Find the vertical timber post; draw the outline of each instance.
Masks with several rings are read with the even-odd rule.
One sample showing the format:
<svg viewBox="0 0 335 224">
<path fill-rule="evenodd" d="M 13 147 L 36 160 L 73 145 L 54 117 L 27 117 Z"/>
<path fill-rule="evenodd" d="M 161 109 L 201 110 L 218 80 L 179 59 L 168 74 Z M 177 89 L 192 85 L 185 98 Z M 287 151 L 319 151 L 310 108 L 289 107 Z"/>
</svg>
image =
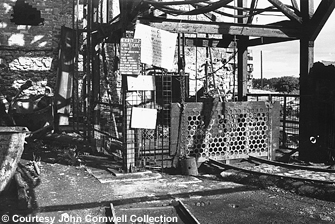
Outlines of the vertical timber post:
<svg viewBox="0 0 335 224">
<path fill-rule="evenodd" d="M 92 119 L 91 121 L 92 115 L 91 111 L 92 105 L 92 94 L 91 87 L 92 89 L 91 82 L 92 77 L 91 68 L 92 58 L 91 45 L 92 40 L 91 36 L 92 26 L 92 0 L 88 0 L 87 5 L 87 15 L 86 13 L 87 19 L 87 27 L 86 48 L 86 86 L 87 108 L 86 113 L 87 125 L 86 123 L 87 129 L 87 138 L 89 142 L 91 142 L 92 128 L 91 129 Z"/>
<path fill-rule="evenodd" d="M 73 50 L 75 42 L 75 31 L 62 25 L 61 30 L 61 40 L 62 40 L 59 53 L 59 65 L 57 73 L 57 80 L 55 90 L 55 97 L 54 101 L 55 109 L 55 130 L 59 131 L 60 126 L 65 126 L 69 125 L 69 119 L 71 108 L 70 100 L 73 100 L 73 94 L 72 90 L 73 86 L 74 62 L 74 52 Z"/>
<path fill-rule="evenodd" d="M 238 72 L 237 76 L 238 80 L 237 79 L 238 91 L 238 101 L 246 101 L 247 95 L 247 73 L 248 75 L 247 68 L 247 61 L 248 45 L 248 41 L 249 37 L 245 36 L 238 36 L 237 47 L 238 52 L 237 54 Z M 247 7 L 247 0 L 238 0 L 237 3 L 238 7 Z M 238 23 L 242 23 L 246 24 L 247 22 L 247 17 L 245 18 L 238 18 Z M 243 15 L 243 11 L 238 10 L 238 15 Z"/>
<path fill-rule="evenodd" d="M 299 159 L 304 160 L 308 160 L 312 156 L 309 149 L 310 143 L 309 144 L 310 131 L 312 127 L 310 114 L 311 104 L 308 89 L 308 78 L 311 67 L 312 68 L 314 60 L 314 41 L 310 41 L 309 35 L 303 35 L 300 39 L 300 107 L 299 130 Z M 307 0 L 300 0 L 300 3 L 303 20 L 303 25 L 307 23 L 313 15 L 314 11 L 313 1 Z M 304 32 L 308 33 L 308 27 L 304 26 L 305 29 Z"/>
<path fill-rule="evenodd" d="M 135 156 L 134 141 L 134 130 L 130 130 L 131 107 L 127 108 L 127 89 L 128 91 L 127 82 L 127 74 L 121 74 L 122 80 L 122 95 L 123 117 L 123 170 L 127 173 L 134 172 L 135 164 L 135 159 L 134 154 Z M 130 22 L 129 15 L 132 10 L 134 1 L 130 0 L 119 0 L 120 10 L 120 21 L 122 25 L 121 27 L 122 31 L 123 37 L 127 37 L 126 31 L 128 26 Z M 120 54 L 121 52 L 121 44 L 120 46 Z"/>
<path fill-rule="evenodd" d="M 101 130 L 100 123 L 100 55 L 102 43 L 98 43 L 96 32 L 92 36 L 91 52 L 92 54 L 92 104 L 93 102 L 92 108 L 92 112 L 93 120 L 92 118 L 93 126 L 93 141 L 95 144 L 95 149 L 97 152 L 101 152 L 101 135 L 99 131 Z M 93 0 L 92 5 L 92 18 L 93 24 L 97 24 L 99 21 L 99 1 Z"/>
</svg>

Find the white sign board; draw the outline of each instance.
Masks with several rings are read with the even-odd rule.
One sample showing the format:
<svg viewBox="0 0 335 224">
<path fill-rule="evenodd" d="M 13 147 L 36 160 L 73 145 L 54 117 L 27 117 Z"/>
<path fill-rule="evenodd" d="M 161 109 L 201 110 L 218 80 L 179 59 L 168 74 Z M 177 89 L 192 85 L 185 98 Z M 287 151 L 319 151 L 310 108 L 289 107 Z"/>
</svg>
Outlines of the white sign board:
<svg viewBox="0 0 335 224">
<path fill-rule="evenodd" d="M 155 28 L 146 25 L 140 24 L 136 24 L 134 38 L 141 39 L 141 63 L 143 63 L 171 70 L 173 69 L 173 65 L 176 45 L 177 38 L 177 34 Z"/>
<path fill-rule="evenodd" d="M 137 76 L 127 76 L 127 81 L 128 91 L 151 91 L 155 90 L 154 80 L 154 76 L 149 76 L 139 75 Z"/>
<path fill-rule="evenodd" d="M 132 109 L 131 122 L 131 128 L 150 129 L 154 129 L 156 128 L 157 114 L 157 110 L 155 109 L 141 108 L 137 107 L 133 107 Z"/>
</svg>

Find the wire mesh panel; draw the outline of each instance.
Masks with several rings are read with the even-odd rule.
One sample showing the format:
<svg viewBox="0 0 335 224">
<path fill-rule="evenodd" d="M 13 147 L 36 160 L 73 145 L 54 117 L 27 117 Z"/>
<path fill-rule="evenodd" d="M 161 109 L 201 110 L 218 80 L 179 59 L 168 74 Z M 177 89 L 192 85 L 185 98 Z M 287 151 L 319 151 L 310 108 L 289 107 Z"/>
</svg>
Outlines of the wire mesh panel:
<svg viewBox="0 0 335 224">
<path fill-rule="evenodd" d="M 186 155 L 196 156 L 199 162 L 205 161 L 209 158 L 219 160 L 224 160 L 245 158 L 250 155 L 259 157 L 261 156 L 272 157 L 272 148 L 278 146 L 278 142 L 279 128 L 273 127 L 273 122 L 279 123 L 279 103 L 276 104 L 275 110 L 272 104 L 261 102 L 242 102 L 230 103 L 208 102 L 202 103 L 187 103 L 184 111 L 186 124 L 179 127 L 186 127 L 186 130 L 180 130 L 177 132 L 186 131 L 185 152 Z M 180 112 L 177 105 L 172 107 L 173 118 L 176 118 Z M 171 140 L 171 150 L 177 150 L 177 144 L 172 144 L 176 141 Z M 176 126 L 178 119 L 173 119 L 172 128 L 178 130 Z M 177 133 L 172 136 L 177 138 Z M 272 112 L 276 110 L 276 115 Z"/>
<path fill-rule="evenodd" d="M 157 109 L 157 120 L 155 129 L 143 129 L 139 130 L 137 137 L 138 137 L 139 147 L 139 155 L 137 160 L 145 161 L 144 164 L 152 166 L 162 166 L 164 162 L 169 154 L 169 136 L 170 128 L 169 123 L 170 119 L 170 107 L 172 92 L 172 76 L 162 76 L 158 75 L 160 76 L 155 76 L 155 90 L 152 94 L 152 99 L 150 103 L 146 103 L 141 106 L 148 108 Z"/>
<path fill-rule="evenodd" d="M 289 94 L 248 94 L 248 101 L 272 101 L 272 102 L 276 101 L 280 102 L 281 109 L 280 110 L 280 120 L 281 132 L 280 147 L 285 148 L 294 149 L 298 148 L 299 144 L 298 137 L 299 139 L 299 119 L 300 109 L 299 107 L 300 103 L 300 99 L 299 95 Z"/>
<path fill-rule="evenodd" d="M 180 94 L 176 93 L 180 88 L 178 77 L 171 74 L 153 73 L 151 74 L 154 78 L 155 86 L 155 91 L 127 91 L 125 100 L 127 107 L 127 119 L 125 119 L 126 124 L 125 137 L 127 156 L 134 159 L 134 164 L 137 166 L 153 166 L 166 167 L 171 166 L 172 157 L 170 155 L 170 118 L 171 102 L 175 102 L 179 100 Z M 157 110 L 157 120 L 155 129 L 134 129 L 130 127 L 131 117 L 131 108 L 136 107 L 155 109 Z M 134 153 L 134 157 L 130 156 Z"/>
</svg>

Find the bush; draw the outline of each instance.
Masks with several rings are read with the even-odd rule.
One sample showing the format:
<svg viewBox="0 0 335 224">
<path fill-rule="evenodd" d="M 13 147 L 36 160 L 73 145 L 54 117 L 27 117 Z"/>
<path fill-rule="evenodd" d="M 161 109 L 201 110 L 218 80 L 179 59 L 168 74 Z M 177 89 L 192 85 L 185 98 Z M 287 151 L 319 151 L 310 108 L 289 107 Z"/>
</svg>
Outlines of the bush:
<svg viewBox="0 0 335 224">
<path fill-rule="evenodd" d="M 274 90 L 279 92 L 283 92 L 290 93 L 294 91 L 298 91 L 299 89 L 299 78 L 294 77 L 290 76 L 283 76 L 285 77 L 267 79 L 263 79 L 263 85 L 263 89 L 270 90 Z M 253 88 L 258 89 L 262 89 L 261 83 L 262 81 L 261 79 L 253 79 Z"/>
</svg>

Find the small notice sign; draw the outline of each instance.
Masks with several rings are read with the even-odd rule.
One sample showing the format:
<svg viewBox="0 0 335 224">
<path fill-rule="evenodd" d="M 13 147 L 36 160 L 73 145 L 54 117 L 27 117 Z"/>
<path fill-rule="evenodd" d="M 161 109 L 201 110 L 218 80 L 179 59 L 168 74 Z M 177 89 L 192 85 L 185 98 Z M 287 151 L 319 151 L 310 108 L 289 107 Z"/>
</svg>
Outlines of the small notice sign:
<svg viewBox="0 0 335 224">
<path fill-rule="evenodd" d="M 121 74 L 132 75 L 139 75 L 140 73 L 140 63 L 141 45 L 141 41 L 140 39 L 128 38 L 121 38 L 120 43 L 120 72 Z"/>
<path fill-rule="evenodd" d="M 155 83 L 154 76 L 148 76 L 140 75 L 138 76 L 127 76 L 127 81 L 128 91 L 151 91 L 155 90 Z"/>
<path fill-rule="evenodd" d="M 131 122 L 131 128 L 150 129 L 154 129 L 156 128 L 157 114 L 157 110 L 155 109 L 141 108 L 137 107 L 133 107 L 132 109 Z"/>
<path fill-rule="evenodd" d="M 173 68 L 173 64 L 175 52 L 177 38 L 177 34 L 173 33 L 163 30 L 155 28 L 142 24 L 137 24 L 135 29 L 135 33 L 134 37 L 140 39 L 141 39 L 141 62 L 170 70 L 174 69 Z"/>
</svg>

